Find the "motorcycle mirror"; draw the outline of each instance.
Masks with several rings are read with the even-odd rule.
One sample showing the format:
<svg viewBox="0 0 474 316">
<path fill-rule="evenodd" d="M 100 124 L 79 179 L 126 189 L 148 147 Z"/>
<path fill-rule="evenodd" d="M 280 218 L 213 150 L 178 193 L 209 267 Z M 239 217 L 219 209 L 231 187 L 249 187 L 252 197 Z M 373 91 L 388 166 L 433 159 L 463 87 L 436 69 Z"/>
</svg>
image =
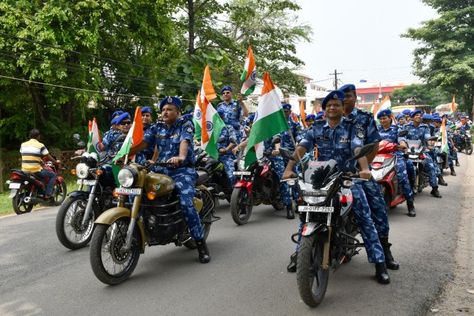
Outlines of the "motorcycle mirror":
<svg viewBox="0 0 474 316">
<path fill-rule="evenodd" d="M 352 159 L 352 160 L 356 160 L 367 155 L 372 152 L 378 148 L 378 144 L 376 143 L 373 143 L 365 145 L 362 147 L 357 151 L 356 149 L 356 154 Z"/>
<path fill-rule="evenodd" d="M 77 144 L 78 147 L 80 148 L 84 148 L 86 145 L 84 141 L 79 141 Z"/>
<path fill-rule="evenodd" d="M 73 139 L 77 141 L 80 141 L 80 135 L 76 133 L 72 135 Z"/>
<path fill-rule="evenodd" d="M 292 155 L 291 151 L 285 148 L 280 148 L 279 151 L 281 156 L 286 159 L 293 160 L 295 159 L 292 156 Z"/>
</svg>

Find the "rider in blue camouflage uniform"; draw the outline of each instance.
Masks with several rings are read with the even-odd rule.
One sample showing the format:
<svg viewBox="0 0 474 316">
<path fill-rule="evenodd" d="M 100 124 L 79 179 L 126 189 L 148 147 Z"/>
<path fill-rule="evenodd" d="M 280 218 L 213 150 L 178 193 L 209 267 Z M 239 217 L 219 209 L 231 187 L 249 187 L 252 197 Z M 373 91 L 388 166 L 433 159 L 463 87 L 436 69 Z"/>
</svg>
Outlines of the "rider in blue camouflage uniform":
<svg viewBox="0 0 474 316">
<path fill-rule="evenodd" d="M 456 173 L 454 169 L 454 162 L 457 158 L 456 152 L 454 146 L 452 139 L 452 133 L 448 130 L 450 129 L 446 128 L 448 147 L 448 153 L 447 157 L 448 161 L 448 165 L 450 169 L 450 172 L 452 176 L 456 176 Z M 433 126 L 435 127 L 433 136 L 438 136 L 438 140 L 442 137 L 441 133 L 440 128 L 442 121 L 442 120 L 439 116 L 435 115 L 433 115 Z M 437 154 L 441 154 L 443 153 L 439 153 Z"/>
<path fill-rule="evenodd" d="M 402 129 L 408 131 L 408 135 L 404 136 L 408 140 L 420 140 L 423 146 L 427 147 L 429 138 L 431 137 L 429 129 L 427 125 L 421 124 L 422 114 L 421 110 L 414 110 L 411 114 L 412 121 L 407 124 Z M 432 189 L 431 193 L 434 197 L 441 198 L 438 188 L 438 180 L 436 176 L 436 171 L 433 160 L 430 155 L 425 155 L 425 167 L 429 175 L 429 182 Z"/>
<path fill-rule="evenodd" d="M 190 231 L 191 235 L 196 242 L 199 256 L 200 263 L 206 263 L 210 261 L 210 255 L 204 237 L 204 233 L 200 218 L 194 206 L 193 201 L 195 194 L 195 183 L 197 179 L 197 174 L 194 167 L 195 161 L 193 146 L 194 127 L 192 122 L 179 117 L 182 101 L 177 97 L 166 97 L 160 101 L 160 108 L 163 122 L 159 122 L 150 128 L 146 134 L 144 140 L 139 149 L 145 148 L 151 144 L 156 144 L 158 152 L 158 157 L 157 161 L 172 163 L 171 167 L 156 167 L 153 171 L 167 175 L 173 178 L 179 196 L 181 209 Z"/>
<path fill-rule="evenodd" d="M 399 265 L 394 259 L 390 249 L 391 245 L 389 242 L 389 225 L 387 212 L 388 210 L 379 185 L 372 176 L 368 181 L 363 181 L 362 186 L 371 210 L 373 221 L 378 232 L 379 238 L 384 250 L 387 268 L 394 270 L 399 270 Z M 376 126 L 375 121 L 372 115 L 354 107 L 357 99 L 355 85 L 351 84 L 346 84 L 338 89 L 344 93 L 344 107 L 345 117 L 353 122 L 356 134 L 363 139 L 365 145 L 373 143 L 378 143 L 381 139 Z M 377 153 L 377 149 L 368 156 L 369 164 Z"/>
<path fill-rule="evenodd" d="M 315 123 L 310 131 L 308 131 L 297 147 L 296 152 L 293 156 L 294 160 L 290 161 L 285 170 L 284 179 L 296 177 L 292 170 L 297 160 L 304 155 L 305 152 L 313 150 L 314 146 L 318 146 L 318 160 L 325 161 L 333 159 L 337 162 L 340 171 L 356 172 L 356 160 L 349 164 L 347 162 L 354 154 L 355 150 L 363 146 L 365 135 L 357 131 L 357 124 L 352 120 L 343 118 L 344 108 L 342 100 L 344 100 L 344 93 L 338 90 L 329 93 L 322 102 L 323 109 L 327 109 L 326 113 L 327 121 L 320 120 Z M 386 268 L 384 250 L 380 242 L 378 233 L 371 215 L 371 211 L 361 183 L 364 180 L 355 180 L 351 190 L 354 197 L 354 201 L 353 210 L 355 218 L 358 223 L 367 253 L 369 262 L 375 263 L 377 281 L 383 284 L 389 283 L 390 279 Z M 361 157 L 358 161 L 360 168 L 360 177 L 366 179 L 371 177 L 367 159 L 366 157 Z"/>
<path fill-rule="evenodd" d="M 222 130 L 217 144 L 219 153 L 219 157 L 218 160 L 221 161 L 224 166 L 224 169 L 228 179 L 230 187 L 234 187 L 233 186 L 235 182 L 235 177 L 233 173 L 235 168 L 234 165 L 235 156 L 232 152 L 232 149 L 237 145 L 237 141 L 234 129 L 231 126 L 225 125 Z M 222 119 L 224 112 L 222 108 L 217 111 Z"/>
<path fill-rule="evenodd" d="M 141 109 L 144 134 L 146 134 L 148 131 L 153 125 L 152 111 L 150 107 L 146 106 L 145 106 L 141 108 Z M 147 148 L 137 153 L 136 156 L 135 161 L 138 163 L 143 164 L 153 159 L 152 158 L 154 153 L 154 149 L 155 149 L 154 145 L 149 145 Z"/>
<path fill-rule="evenodd" d="M 403 151 L 399 149 L 395 152 L 396 160 L 396 172 L 398 181 L 407 202 L 408 216 L 412 217 L 416 216 L 416 213 L 414 205 L 414 201 L 413 192 L 409 182 L 408 175 L 406 169 L 406 164 Z M 403 148 L 407 148 L 406 143 L 404 143 L 403 138 L 398 136 L 398 126 L 392 124 L 391 118 L 392 114 L 391 110 L 387 109 L 381 111 L 376 115 L 381 125 L 378 127 L 378 131 L 382 139 L 397 144 Z"/>
<path fill-rule="evenodd" d="M 102 141 L 103 147 L 109 157 L 114 157 L 120 149 L 131 126 L 131 118 L 130 114 L 126 112 L 123 112 L 119 115 L 114 117 L 111 123 L 116 127 L 111 129 L 106 133 L 105 133 Z"/>
<path fill-rule="evenodd" d="M 240 131 L 241 125 L 241 121 L 243 121 L 244 117 L 248 116 L 249 112 L 246 106 L 243 101 L 242 97 L 240 93 L 237 101 L 233 100 L 232 95 L 232 86 L 224 86 L 221 91 L 223 102 L 219 103 L 216 110 L 222 110 L 224 123 L 233 127 L 237 138 L 237 142 L 240 143 L 243 136 Z"/>
</svg>

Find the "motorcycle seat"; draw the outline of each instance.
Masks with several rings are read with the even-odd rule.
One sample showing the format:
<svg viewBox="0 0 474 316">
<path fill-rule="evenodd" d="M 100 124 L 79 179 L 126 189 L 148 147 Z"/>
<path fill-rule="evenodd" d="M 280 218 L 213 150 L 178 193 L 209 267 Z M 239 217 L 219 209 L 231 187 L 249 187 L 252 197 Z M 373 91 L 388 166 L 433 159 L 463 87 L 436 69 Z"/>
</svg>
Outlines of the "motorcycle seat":
<svg viewBox="0 0 474 316">
<path fill-rule="evenodd" d="M 200 170 L 197 170 L 198 177 L 196 181 L 196 185 L 200 185 L 206 183 L 209 179 L 208 173 L 204 171 Z"/>
</svg>

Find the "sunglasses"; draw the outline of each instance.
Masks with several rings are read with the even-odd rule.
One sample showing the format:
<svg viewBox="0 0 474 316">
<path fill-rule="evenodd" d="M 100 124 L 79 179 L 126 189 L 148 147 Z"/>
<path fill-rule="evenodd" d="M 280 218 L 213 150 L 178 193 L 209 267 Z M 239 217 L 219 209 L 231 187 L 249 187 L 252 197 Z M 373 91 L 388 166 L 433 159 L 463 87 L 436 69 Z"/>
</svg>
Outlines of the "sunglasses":
<svg viewBox="0 0 474 316">
<path fill-rule="evenodd" d="M 129 125 L 132 123 L 129 121 L 124 121 L 119 124 L 121 125 Z"/>
</svg>

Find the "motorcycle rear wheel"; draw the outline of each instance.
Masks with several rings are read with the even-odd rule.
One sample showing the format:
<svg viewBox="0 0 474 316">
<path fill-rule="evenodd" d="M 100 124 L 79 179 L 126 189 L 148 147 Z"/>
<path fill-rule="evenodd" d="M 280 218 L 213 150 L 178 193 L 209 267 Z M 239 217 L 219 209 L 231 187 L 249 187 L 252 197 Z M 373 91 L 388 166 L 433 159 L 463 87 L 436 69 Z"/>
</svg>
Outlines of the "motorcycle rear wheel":
<svg viewBox="0 0 474 316">
<path fill-rule="evenodd" d="M 324 270 L 322 267 L 324 240 L 316 235 L 310 235 L 312 236 L 302 237 L 297 257 L 297 268 L 296 270 L 297 284 L 300 295 L 305 304 L 311 307 L 317 307 L 323 300 L 327 289 L 329 274 L 329 269 Z"/>
<path fill-rule="evenodd" d="M 27 185 L 22 184 L 16 193 L 16 194 L 12 199 L 12 205 L 15 212 L 15 213 L 19 215 L 31 212 L 32 209 L 34 205 L 32 203 L 28 204 L 24 203 L 24 198 L 30 194 L 30 187 Z"/>
<path fill-rule="evenodd" d="M 465 151 L 467 155 L 471 155 L 473 151 L 473 149 L 472 144 L 469 144 L 465 147 Z"/>
<path fill-rule="evenodd" d="M 82 223 L 87 203 L 87 199 L 83 197 L 69 197 L 64 202 L 59 209 L 56 219 L 56 232 L 58 239 L 62 245 L 69 249 L 74 250 L 85 247 L 91 241 L 94 226 L 95 216 L 94 212 L 92 211 L 89 219 L 83 227 Z"/>
<path fill-rule="evenodd" d="M 62 204 L 66 198 L 67 194 L 67 186 L 65 182 L 64 181 L 60 183 L 55 183 L 54 188 L 54 200 L 53 204 L 57 206 Z"/>
<path fill-rule="evenodd" d="M 125 243 L 127 231 L 130 220 L 129 218 L 119 218 L 111 225 L 107 225 L 99 224 L 95 227 L 90 246 L 90 261 L 92 269 L 96 277 L 102 282 L 109 285 L 114 285 L 119 284 L 126 280 L 133 272 L 138 262 L 140 255 L 139 235 L 136 227 L 134 231 L 130 251 L 123 253 L 121 249 Z"/>
<path fill-rule="evenodd" d="M 251 215 L 253 206 L 253 201 L 251 197 L 250 197 L 246 188 L 234 188 L 232 193 L 230 205 L 231 209 L 231 214 L 234 221 L 237 225 L 243 225 L 247 223 Z"/>
</svg>

